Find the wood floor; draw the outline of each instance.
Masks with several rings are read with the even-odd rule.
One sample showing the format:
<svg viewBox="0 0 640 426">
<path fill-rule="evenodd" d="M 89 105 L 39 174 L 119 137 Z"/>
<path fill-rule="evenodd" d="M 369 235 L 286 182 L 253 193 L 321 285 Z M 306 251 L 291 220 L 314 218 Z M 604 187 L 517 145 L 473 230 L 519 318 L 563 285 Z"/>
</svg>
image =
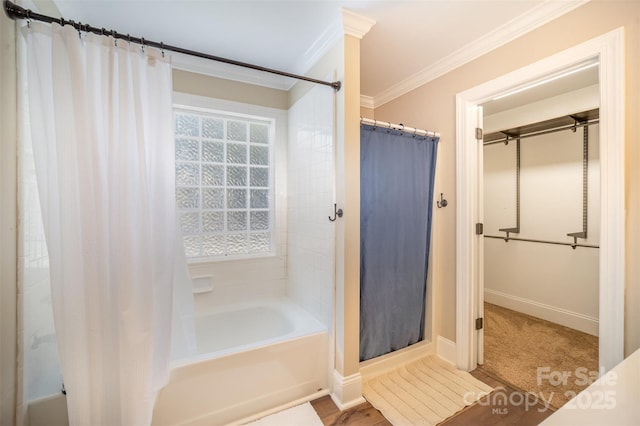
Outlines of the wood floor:
<svg viewBox="0 0 640 426">
<path fill-rule="evenodd" d="M 480 367 L 470 373 L 476 378 L 495 388 L 494 392 L 441 423 L 440 426 L 495 425 L 500 426 L 512 425 L 525 426 L 536 426 L 553 413 L 553 407 L 546 406 L 529 396 L 524 392 L 492 375 Z"/>
<path fill-rule="evenodd" d="M 347 410 L 341 412 L 328 395 L 310 403 L 316 411 L 325 426 L 330 425 L 343 425 L 366 426 L 390 426 L 391 424 L 382 414 L 367 402 Z"/>
<path fill-rule="evenodd" d="M 527 397 L 525 393 L 485 371 L 480 367 L 470 373 L 475 377 L 496 389 L 493 393 L 442 422 L 439 426 L 467 426 L 471 425 L 490 426 L 522 425 L 523 426 L 536 425 L 552 414 L 553 410 Z M 333 425 L 368 426 L 383 426 L 391 425 L 378 410 L 366 402 L 350 409 L 340 412 L 329 396 L 310 402 L 325 426 Z M 498 393 L 505 397 L 495 398 Z"/>
</svg>

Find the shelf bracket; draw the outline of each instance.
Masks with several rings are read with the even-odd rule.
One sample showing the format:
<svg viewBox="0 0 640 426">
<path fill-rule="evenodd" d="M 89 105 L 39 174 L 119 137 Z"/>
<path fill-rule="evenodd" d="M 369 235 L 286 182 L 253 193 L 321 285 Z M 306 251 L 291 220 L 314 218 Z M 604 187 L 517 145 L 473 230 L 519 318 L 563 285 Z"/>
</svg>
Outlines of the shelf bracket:
<svg viewBox="0 0 640 426">
<path fill-rule="evenodd" d="M 583 239 L 587 239 L 588 223 L 588 157 L 589 153 L 588 146 L 589 139 L 588 126 L 584 126 L 583 129 L 583 183 L 582 216 L 582 231 L 567 234 L 567 236 L 572 237 L 574 241 L 571 248 L 575 249 L 576 247 L 578 238 Z"/>
<path fill-rule="evenodd" d="M 502 232 L 506 232 L 505 242 L 509 242 L 509 234 L 511 233 L 520 234 L 520 186 L 521 188 L 520 179 L 521 157 L 520 142 L 520 138 L 517 138 L 516 141 L 516 226 L 508 228 L 500 228 L 499 231 Z"/>
</svg>

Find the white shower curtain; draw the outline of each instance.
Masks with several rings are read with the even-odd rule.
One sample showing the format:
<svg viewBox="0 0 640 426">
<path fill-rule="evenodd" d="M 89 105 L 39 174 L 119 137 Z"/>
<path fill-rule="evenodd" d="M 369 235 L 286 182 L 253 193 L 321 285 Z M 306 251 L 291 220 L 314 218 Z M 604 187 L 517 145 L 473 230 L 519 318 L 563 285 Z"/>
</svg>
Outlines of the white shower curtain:
<svg viewBox="0 0 640 426">
<path fill-rule="evenodd" d="M 168 379 L 174 262 L 176 255 L 174 184 L 174 160 L 171 67 L 158 52 L 148 47 L 144 53 L 139 46 L 91 34 L 81 34 L 72 28 L 35 22 L 21 30 L 26 42 L 29 115 L 39 193 L 49 254 L 54 321 L 71 425 L 150 425 L 155 396 Z"/>
</svg>

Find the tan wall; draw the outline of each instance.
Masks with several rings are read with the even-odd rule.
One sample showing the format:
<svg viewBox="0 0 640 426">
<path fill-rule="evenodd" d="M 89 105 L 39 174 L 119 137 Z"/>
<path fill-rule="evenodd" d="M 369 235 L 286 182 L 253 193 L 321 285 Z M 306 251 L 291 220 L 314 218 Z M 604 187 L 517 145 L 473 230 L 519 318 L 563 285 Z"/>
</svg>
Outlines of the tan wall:
<svg viewBox="0 0 640 426">
<path fill-rule="evenodd" d="M 269 88 L 261 86 L 238 82 L 177 69 L 173 69 L 173 91 L 214 98 L 286 110 L 289 106 L 288 95 L 287 91 Z"/>
<path fill-rule="evenodd" d="M 369 108 L 360 106 L 360 115 L 365 118 L 373 119 L 374 117 L 374 109 Z"/>
<path fill-rule="evenodd" d="M 342 294 L 337 294 L 337 298 L 344 297 L 343 312 L 339 313 L 344 317 L 344 371 L 340 372 L 345 376 L 357 373 L 359 369 L 359 336 L 360 314 L 360 158 L 360 127 L 359 123 L 360 75 L 360 39 L 346 34 L 344 45 L 344 134 L 342 170 L 337 172 L 336 183 L 344 182 L 344 188 L 340 192 L 344 211 L 343 230 L 344 242 L 342 256 L 344 263 L 344 287 L 336 291 L 342 290 Z"/>
<path fill-rule="evenodd" d="M 638 119 L 640 112 L 638 103 L 640 44 L 640 1 L 611 1 L 593 0 L 585 5 L 403 96 L 376 109 L 375 117 L 385 121 L 410 123 L 418 127 L 439 131 L 441 135 L 435 193 L 443 192 L 450 202 L 449 207 L 438 212 L 438 228 L 435 232 L 434 265 L 438 271 L 435 281 L 435 321 L 436 333 L 455 341 L 456 314 L 455 265 L 455 185 L 456 180 L 455 157 L 455 98 L 456 94 L 623 26 L 625 27 L 626 72 L 626 230 L 625 355 L 640 347 L 640 152 Z"/>
</svg>

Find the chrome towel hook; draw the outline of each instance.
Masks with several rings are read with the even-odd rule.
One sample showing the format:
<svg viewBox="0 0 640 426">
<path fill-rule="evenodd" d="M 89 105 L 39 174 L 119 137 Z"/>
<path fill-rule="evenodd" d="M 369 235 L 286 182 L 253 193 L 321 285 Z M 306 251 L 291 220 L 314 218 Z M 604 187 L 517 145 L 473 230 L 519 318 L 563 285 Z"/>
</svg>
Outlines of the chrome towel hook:
<svg viewBox="0 0 640 426">
<path fill-rule="evenodd" d="M 440 196 L 440 201 L 437 201 L 437 207 L 440 208 L 446 207 L 448 204 L 447 200 L 443 198 L 443 193 L 441 193 Z"/>
<path fill-rule="evenodd" d="M 343 215 L 343 210 L 337 208 L 337 204 L 334 204 L 334 214 L 333 218 L 330 216 L 328 217 L 331 222 L 334 222 L 337 218 L 338 217 L 342 217 Z"/>
</svg>

